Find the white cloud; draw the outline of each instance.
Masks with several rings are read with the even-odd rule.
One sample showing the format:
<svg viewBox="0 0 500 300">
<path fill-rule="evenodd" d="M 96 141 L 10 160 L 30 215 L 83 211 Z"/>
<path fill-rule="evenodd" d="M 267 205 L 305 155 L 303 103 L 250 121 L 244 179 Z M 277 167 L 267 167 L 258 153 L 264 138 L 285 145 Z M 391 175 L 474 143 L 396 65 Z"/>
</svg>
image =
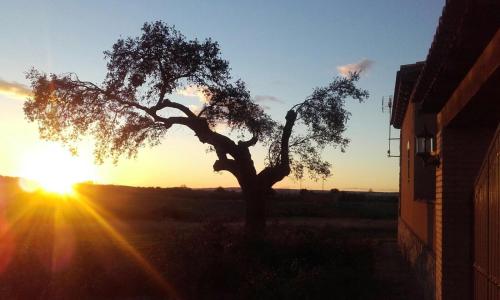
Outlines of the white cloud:
<svg viewBox="0 0 500 300">
<path fill-rule="evenodd" d="M 356 63 L 349 64 L 343 65 L 337 67 L 337 71 L 343 76 L 349 76 L 350 73 L 352 73 L 356 72 L 360 74 L 365 73 L 370 69 L 371 69 L 374 63 L 374 61 L 365 58 L 360 61 Z"/>
<path fill-rule="evenodd" d="M 197 97 L 201 103 L 207 103 L 209 102 L 209 98 L 208 97 L 204 92 L 204 87 L 200 86 L 193 85 L 189 85 L 183 89 L 177 90 L 177 94 L 182 96 L 191 97 Z"/>
<path fill-rule="evenodd" d="M 254 97 L 254 101 L 257 102 L 268 102 L 283 103 L 283 101 L 278 98 L 274 96 L 268 95 L 257 95 Z"/>
<path fill-rule="evenodd" d="M 15 82 L 10 82 L 0 79 L 0 94 L 1 94 L 15 98 L 22 99 L 24 99 L 31 96 L 32 94 L 31 89 L 27 86 L 26 85 Z"/>
</svg>

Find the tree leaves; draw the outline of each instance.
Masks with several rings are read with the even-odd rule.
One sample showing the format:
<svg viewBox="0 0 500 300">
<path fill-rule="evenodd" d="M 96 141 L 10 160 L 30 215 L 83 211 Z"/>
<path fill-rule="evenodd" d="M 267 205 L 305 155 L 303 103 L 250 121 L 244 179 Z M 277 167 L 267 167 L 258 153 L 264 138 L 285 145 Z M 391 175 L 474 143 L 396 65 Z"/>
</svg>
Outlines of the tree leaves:
<svg viewBox="0 0 500 300">
<path fill-rule="evenodd" d="M 345 100 L 353 99 L 363 102 L 368 96 L 368 91 L 356 88 L 356 83 L 359 79 L 359 73 L 353 73 L 346 77 L 336 77 L 328 86 L 315 88 L 310 96 L 300 103 L 292 107 L 298 115 L 298 122 L 290 141 L 289 150 L 291 169 L 296 179 L 302 179 L 306 173 L 315 180 L 329 176 L 331 167 L 330 163 L 321 159 L 321 152 L 326 146 L 339 147 L 343 153 L 349 142 L 349 138 L 343 137 L 350 114 L 345 107 Z M 277 165 L 281 161 L 279 137 L 282 133 L 282 127 L 275 127 L 272 137 L 268 140 L 269 149 L 266 162 L 270 166 Z"/>
<path fill-rule="evenodd" d="M 269 134 L 275 124 L 273 120 L 265 113 L 262 107 L 253 101 L 243 81 L 239 80 L 234 84 L 228 84 L 222 87 L 210 87 L 206 89 L 209 96 L 209 100 L 207 105 L 200 115 L 206 118 L 212 126 L 220 122 L 224 123 L 233 130 L 243 131 L 247 130 L 253 135 L 257 137 L 263 137 Z"/>
<path fill-rule="evenodd" d="M 288 175 L 291 170 L 297 178 L 302 178 L 307 171 L 312 178 L 325 177 L 330 174 L 330 164 L 321 158 L 321 151 L 328 146 L 339 146 L 343 152 L 349 141 L 344 135 L 350 114 L 345 107 L 345 99 L 352 98 L 361 101 L 368 97 L 368 92 L 357 88 L 355 84 L 360 75 L 355 73 L 347 77 L 336 77 L 328 86 L 315 88 L 311 95 L 288 112 L 286 126 L 271 119 L 261 106 L 253 101 L 244 82 L 240 80 L 231 81 L 229 63 L 222 59 L 218 43 L 211 40 L 189 40 L 172 26 L 162 22 L 144 23 L 141 35 L 134 38 L 119 39 L 109 51 L 104 52 L 107 63 L 107 74 L 103 83 L 99 85 L 79 79 L 75 74 L 48 75 L 32 69 L 27 75 L 33 90 L 33 96 L 23 105 L 27 120 L 38 122 L 41 138 L 59 141 L 73 149 L 82 136 L 93 136 L 96 142 L 95 159 L 100 162 L 109 156 L 116 162 L 120 156 L 135 156 L 141 147 L 158 145 L 167 131 L 174 124 L 187 126 L 194 131 L 200 141 L 213 147 L 218 156 L 219 164 L 231 162 L 232 174 L 250 174 L 257 176 L 248 148 L 260 141 L 269 147 L 266 163 L 268 167 L 263 173 L 271 185 Z M 187 105 L 173 101 L 173 96 L 180 90 L 194 86 L 202 89 L 207 101 L 199 112 L 192 112 Z M 212 128 L 221 123 L 243 136 L 251 135 L 250 139 L 236 143 L 224 135 L 215 132 Z M 227 158 L 227 153 L 231 156 L 234 161 Z"/>
</svg>

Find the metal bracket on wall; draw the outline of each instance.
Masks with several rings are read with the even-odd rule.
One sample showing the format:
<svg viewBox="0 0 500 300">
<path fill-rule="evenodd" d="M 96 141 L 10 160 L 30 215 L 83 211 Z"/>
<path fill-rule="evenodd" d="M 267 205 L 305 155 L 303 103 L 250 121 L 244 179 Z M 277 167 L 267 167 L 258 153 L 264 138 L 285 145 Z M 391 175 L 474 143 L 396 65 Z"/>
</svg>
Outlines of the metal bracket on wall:
<svg viewBox="0 0 500 300">
<path fill-rule="evenodd" d="M 386 96 L 382 97 L 382 112 L 384 113 L 388 113 L 389 115 L 389 120 L 388 141 L 388 146 L 387 157 L 391 158 L 392 157 L 400 157 L 400 155 L 392 155 L 391 150 L 391 141 L 396 140 L 400 140 L 400 138 L 396 138 L 392 137 L 391 132 L 391 127 L 392 127 L 390 122 L 392 113 L 392 109 L 393 97 L 391 94 L 390 96 Z"/>
</svg>

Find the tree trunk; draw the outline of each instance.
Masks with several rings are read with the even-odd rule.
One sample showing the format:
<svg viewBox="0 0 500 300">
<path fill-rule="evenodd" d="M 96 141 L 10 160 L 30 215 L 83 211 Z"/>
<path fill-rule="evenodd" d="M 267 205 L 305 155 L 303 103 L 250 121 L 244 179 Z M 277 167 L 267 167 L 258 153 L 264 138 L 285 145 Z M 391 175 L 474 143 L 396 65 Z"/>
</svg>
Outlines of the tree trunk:
<svg viewBox="0 0 500 300">
<path fill-rule="evenodd" d="M 262 239 L 265 235 L 266 223 L 266 198 L 263 192 L 257 189 L 244 189 L 242 192 L 246 205 L 246 209 L 245 230 L 246 234 L 249 239 L 256 240 Z"/>
</svg>

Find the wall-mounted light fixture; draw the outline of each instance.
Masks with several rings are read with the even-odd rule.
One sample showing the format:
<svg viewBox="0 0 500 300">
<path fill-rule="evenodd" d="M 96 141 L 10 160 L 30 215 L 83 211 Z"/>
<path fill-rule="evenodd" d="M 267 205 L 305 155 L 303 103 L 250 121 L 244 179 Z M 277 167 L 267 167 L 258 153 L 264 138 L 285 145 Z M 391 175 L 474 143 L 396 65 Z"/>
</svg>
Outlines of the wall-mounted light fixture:
<svg viewBox="0 0 500 300">
<path fill-rule="evenodd" d="M 425 165 L 438 166 L 440 165 L 440 159 L 439 155 L 435 153 L 435 140 L 433 135 L 429 132 L 424 125 L 423 131 L 416 135 L 416 155 L 420 157 L 423 161 Z"/>
</svg>

